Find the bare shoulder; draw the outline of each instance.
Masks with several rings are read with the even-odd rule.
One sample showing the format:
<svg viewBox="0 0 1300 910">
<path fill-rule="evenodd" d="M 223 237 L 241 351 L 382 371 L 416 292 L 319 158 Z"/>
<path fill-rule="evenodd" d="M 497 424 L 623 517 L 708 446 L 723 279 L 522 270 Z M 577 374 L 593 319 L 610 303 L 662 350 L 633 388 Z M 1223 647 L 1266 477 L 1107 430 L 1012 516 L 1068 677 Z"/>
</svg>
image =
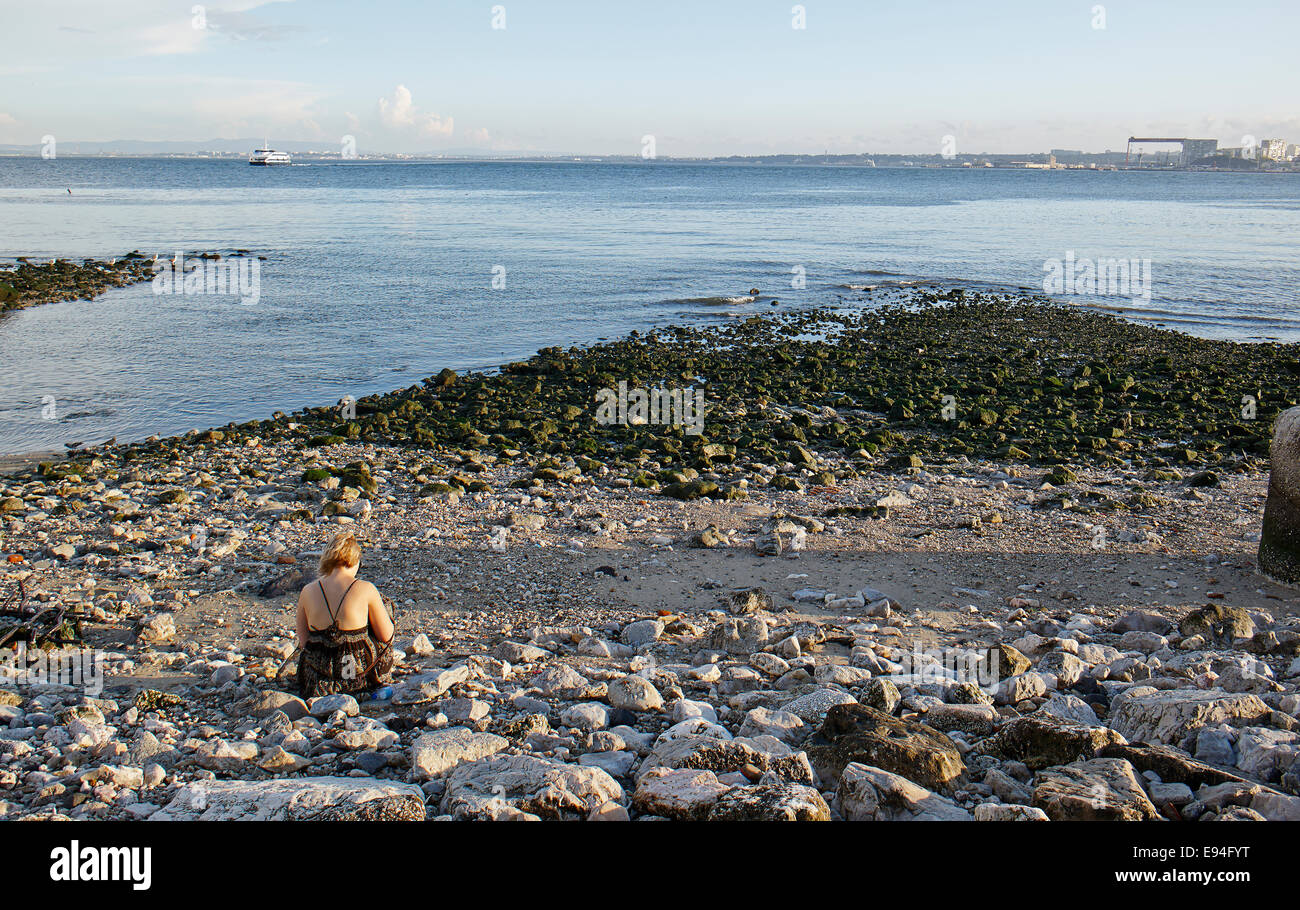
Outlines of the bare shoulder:
<svg viewBox="0 0 1300 910">
<path fill-rule="evenodd" d="M 378 589 L 373 583 L 362 579 L 358 579 L 355 585 L 356 589 L 368 598 L 379 598 L 380 596 Z"/>
</svg>

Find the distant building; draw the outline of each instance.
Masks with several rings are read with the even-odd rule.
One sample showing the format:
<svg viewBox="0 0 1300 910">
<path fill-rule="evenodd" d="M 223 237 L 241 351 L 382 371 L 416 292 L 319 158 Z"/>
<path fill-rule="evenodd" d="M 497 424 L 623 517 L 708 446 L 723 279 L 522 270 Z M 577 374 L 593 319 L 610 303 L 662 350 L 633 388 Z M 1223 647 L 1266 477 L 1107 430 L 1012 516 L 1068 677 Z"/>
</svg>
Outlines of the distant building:
<svg viewBox="0 0 1300 910">
<path fill-rule="evenodd" d="M 1282 139 L 1262 139 L 1259 145 L 1259 157 L 1262 159 L 1267 159 L 1279 161 L 1286 159 L 1286 142 Z"/>
<path fill-rule="evenodd" d="M 1286 156 L 1288 160 L 1293 160 L 1300 156 L 1300 144 L 1288 144 L 1286 152 Z"/>
<path fill-rule="evenodd" d="M 1218 139 L 1185 139 L 1182 144 L 1183 151 L 1182 156 L 1182 164 L 1187 165 L 1203 158 L 1215 155 L 1218 150 Z"/>
</svg>

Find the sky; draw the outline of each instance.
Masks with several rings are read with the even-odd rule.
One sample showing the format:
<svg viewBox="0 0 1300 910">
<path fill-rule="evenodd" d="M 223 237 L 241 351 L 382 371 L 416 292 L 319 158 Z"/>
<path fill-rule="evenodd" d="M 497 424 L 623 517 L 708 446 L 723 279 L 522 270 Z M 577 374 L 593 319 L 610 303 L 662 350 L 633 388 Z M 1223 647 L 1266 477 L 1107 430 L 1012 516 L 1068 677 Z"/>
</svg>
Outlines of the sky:
<svg viewBox="0 0 1300 910">
<path fill-rule="evenodd" d="M 49 134 L 61 143 L 110 140 L 197 141 L 254 137 L 338 147 L 351 135 L 359 152 L 638 155 L 651 139 L 658 157 L 814 153 L 1015 153 L 1050 149 L 1123 150 L 1128 135 L 1213 137 L 1237 146 L 1244 135 L 1300 142 L 1300 2 L 1173 0 L 811 0 L 797 5 L 785 0 L 487 0 L 219 0 L 200 6 L 189 0 L 0 0 L 6 54 L 0 60 L 0 144 L 38 145 Z"/>
</svg>

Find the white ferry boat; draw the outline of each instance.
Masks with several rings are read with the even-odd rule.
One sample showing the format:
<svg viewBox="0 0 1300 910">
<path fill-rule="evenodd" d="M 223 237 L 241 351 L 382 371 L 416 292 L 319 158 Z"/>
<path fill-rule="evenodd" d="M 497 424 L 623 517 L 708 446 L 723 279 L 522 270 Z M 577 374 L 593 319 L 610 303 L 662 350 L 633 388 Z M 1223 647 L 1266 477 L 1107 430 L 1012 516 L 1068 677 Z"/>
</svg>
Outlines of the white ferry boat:
<svg viewBox="0 0 1300 910">
<path fill-rule="evenodd" d="M 273 165 L 291 165 L 291 159 L 288 153 L 274 150 L 268 147 L 263 147 L 253 151 L 249 159 L 249 164 L 266 166 Z"/>
</svg>

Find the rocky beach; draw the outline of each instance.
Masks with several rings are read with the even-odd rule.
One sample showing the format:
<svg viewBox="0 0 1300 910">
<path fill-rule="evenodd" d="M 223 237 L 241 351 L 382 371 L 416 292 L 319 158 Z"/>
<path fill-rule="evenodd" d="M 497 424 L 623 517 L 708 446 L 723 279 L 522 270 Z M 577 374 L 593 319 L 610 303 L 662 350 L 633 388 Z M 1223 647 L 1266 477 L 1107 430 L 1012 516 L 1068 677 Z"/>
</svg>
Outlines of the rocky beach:
<svg viewBox="0 0 1300 910">
<path fill-rule="evenodd" d="M 50 655 L 84 646 L 103 655 L 103 689 L 0 677 L 0 819 L 1300 820 L 1300 622 L 1297 593 L 1257 571 L 1274 419 L 1297 402 L 1298 348 L 1204 340 L 1033 298 L 918 288 L 885 307 L 775 311 L 709 327 L 670 327 L 463 375 L 447 369 L 408 389 L 175 437 L 92 447 L 4 478 L 0 637 L 25 614 L 53 608 L 62 622 L 45 641 Z M 361 571 L 391 602 L 400 653 L 391 700 L 298 699 L 290 673 L 296 598 L 330 535 L 350 529 L 364 547 Z M 595 418 L 598 394 L 617 387 L 705 391 L 700 430 L 652 422 L 603 424 Z"/>
</svg>

